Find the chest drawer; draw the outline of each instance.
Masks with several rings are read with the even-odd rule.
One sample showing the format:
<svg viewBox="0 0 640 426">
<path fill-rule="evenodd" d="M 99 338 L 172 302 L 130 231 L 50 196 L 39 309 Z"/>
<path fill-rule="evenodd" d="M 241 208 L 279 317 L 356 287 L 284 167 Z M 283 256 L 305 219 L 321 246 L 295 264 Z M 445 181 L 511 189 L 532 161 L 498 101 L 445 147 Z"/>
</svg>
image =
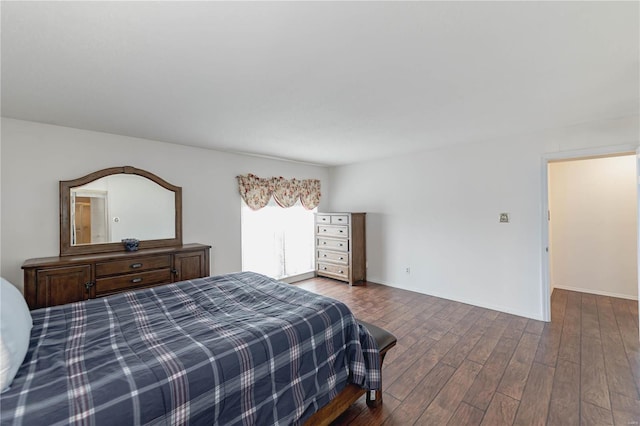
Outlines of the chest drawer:
<svg viewBox="0 0 640 426">
<path fill-rule="evenodd" d="M 321 224 L 330 224 L 331 222 L 331 215 L 325 215 L 317 214 L 316 217 L 316 223 Z"/>
<path fill-rule="evenodd" d="M 158 255 L 160 256 L 144 257 L 137 259 L 120 260 L 96 263 L 96 277 L 98 278 L 125 273 L 138 272 L 171 267 L 171 255 Z"/>
<path fill-rule="evenodd" d="M 348 277 L 348 267 L 346 266 L 327 264 L 329 263 L 318 263 L 317 268 L 318 272 L 323 273 L 328 273 L 336 275 L 340 275 L 345 278 Z"/>
<path fill-rule="evenodd" d="M 325 238 L 317 238 L 317 247 L 330 250 L 335 250 L 344 252 L 348 252 L 349 248 L 349 240 L 344 240 Z"/>
<path fill-rule="evenodd" d="M 322 250 L 318 250 L 317 255 L 317 260 L 320 262 L 325 261 L 329 261 L 343 264 L 348 265 L 348 256 L 346 253 L 334 252 Z"/>
<path fill-rule="evenodd" d="M 345 225 L 349 224 L 349 216 L 347 215 L 331 215 L 331 219 L 330 223 L 336 225 Z"/>
<path fill-rule="evenodd" d="M 170 283 L 172 278 L 171 275 L 171 269 L 163 269 L 144 272 L 126 274 L 109 278 L 96 279 L 96 296 L 102 296 L 108 294 L 126 290 L 131 290 L 140 287 L 146 287 L 161 284 Z"/>
<path fill-rule="evenodd" d="M 318 236 L 325 235 L 335 237 L 341 237 L 348 238 L 348 226 L 334 226 L 318 225 L 316 229 Z"/>
</svg>

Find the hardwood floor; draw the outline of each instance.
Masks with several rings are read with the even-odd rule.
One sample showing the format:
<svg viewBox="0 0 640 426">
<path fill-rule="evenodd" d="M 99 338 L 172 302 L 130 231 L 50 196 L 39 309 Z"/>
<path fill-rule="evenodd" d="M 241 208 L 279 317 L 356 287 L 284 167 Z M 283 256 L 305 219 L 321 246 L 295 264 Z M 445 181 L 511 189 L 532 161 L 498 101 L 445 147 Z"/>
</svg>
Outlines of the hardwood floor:
<svg viewBox="0 0 640 426">
<path fill-rule="evenodd" d="M 385 328 L 397 336 L 398 344 L 387 353 L 383 369 L 383 405 L 376 409 L 369 409 L 362 398 L 335 421 L 333 425 L 609 425 L 640 425 L 640 346 L 638 336 L 638 303 L 634 301 L 555 289 L 552 298 L 552 321 L 547 323 L 372 283 L 352 288 L 341 282 L 323 278 L 316 278 L 296 284 L 301 287 L 345 302 L 358 318 Z"/>
</svg>

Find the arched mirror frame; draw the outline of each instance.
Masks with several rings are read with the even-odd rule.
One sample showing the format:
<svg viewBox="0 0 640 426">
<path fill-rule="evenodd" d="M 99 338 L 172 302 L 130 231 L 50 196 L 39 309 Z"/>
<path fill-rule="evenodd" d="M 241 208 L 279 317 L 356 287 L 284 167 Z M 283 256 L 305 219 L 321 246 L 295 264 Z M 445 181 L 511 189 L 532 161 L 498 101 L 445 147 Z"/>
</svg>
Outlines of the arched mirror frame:
<svg viewBox="0 0 640 426">
<path fill-rule="evenodd" d="M 119 174 L 132 174 L 144 177 L 174 193 L 175 197 L 175 238 L 166 239 L 142 240 L 139 245 L 140 249 L 178 246 L 182 245 L 182 188 L 171 184 L 150 172 L 129 166 L 122 166 L 100 170 L 74 180 L 60 181 L 59 185 L 60 191 L 60 256 L 67 256 L 85 254 L 92 254 L 124 251 L 124 245 L 120 242 L 79 245 L 71 245 L 71 188 L 81 186 L 103 177 Z"/>
</svg>

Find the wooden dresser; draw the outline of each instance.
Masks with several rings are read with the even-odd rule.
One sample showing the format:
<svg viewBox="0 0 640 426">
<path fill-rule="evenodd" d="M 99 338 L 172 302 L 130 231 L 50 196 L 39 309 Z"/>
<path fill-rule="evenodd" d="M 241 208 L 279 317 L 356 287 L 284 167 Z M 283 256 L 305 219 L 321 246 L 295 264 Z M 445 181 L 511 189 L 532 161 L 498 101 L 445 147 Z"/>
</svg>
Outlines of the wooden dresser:
<svg viewBox="0 0 640 426">
<path fill-rule="evenodd" d="M 144 249 L 133 252 L 121 252 L 98 254 L 30 259 L 23 264 L 24 274 L 24 295 L 30 309 L 41 308 L 105 296 L 129 290 L 155 286 L 179 281 L 209 276 L 209 258 L 210 246 L 199 244 L 187 244 L 175 247 Z"/>
<path fill-rule="evenodd" d="M 365 221 L 366 213 L 317 213 L 315 217 L 316 270 L 318 275 L 345 281 L 352 285 L 360 281 L 366 281 L 366 242 Z"/>
</svg>

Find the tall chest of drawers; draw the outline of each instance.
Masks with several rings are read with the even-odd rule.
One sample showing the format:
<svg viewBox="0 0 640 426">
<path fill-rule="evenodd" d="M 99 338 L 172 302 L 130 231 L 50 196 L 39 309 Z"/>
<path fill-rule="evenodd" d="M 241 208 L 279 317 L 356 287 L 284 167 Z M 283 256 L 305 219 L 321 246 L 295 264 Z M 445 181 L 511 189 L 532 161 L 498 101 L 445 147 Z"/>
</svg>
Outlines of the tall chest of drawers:
<svg viewBox="0 0 640 426">
<path fill-rule="evenodd" d="M 366 213 L 316 213 L 315 220 L 316 270 L 318 275 L 348 282 L 351 286 L 360 281 L 366 281 Z"/>
</svg>

